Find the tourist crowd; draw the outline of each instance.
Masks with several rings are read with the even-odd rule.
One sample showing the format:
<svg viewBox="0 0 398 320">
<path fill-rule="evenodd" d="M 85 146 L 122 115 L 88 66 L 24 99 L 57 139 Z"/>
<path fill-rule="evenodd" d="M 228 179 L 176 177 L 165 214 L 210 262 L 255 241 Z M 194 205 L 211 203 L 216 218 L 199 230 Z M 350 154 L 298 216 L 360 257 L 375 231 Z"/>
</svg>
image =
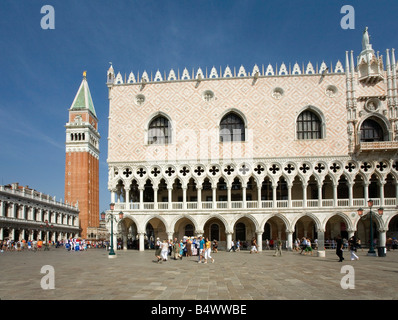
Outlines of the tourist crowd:
<svg viewBox="0 0 398 320">
<path fill-rule="evenodd" d="M 42 239 L 34 240 L 24 240 L 24 239 L 17 241 L 9 239 L 0 240 L 0 252 L 11 251 L 42 251 L 50 250 L 50 248 L 63 248 L 69 251 L 83 251 L 92 248 L 107 248 L 109 241 L 99 241 L 87 240 L 79 238 L 73 238 L 57 241 L 43 241 Z"/>
</svg>

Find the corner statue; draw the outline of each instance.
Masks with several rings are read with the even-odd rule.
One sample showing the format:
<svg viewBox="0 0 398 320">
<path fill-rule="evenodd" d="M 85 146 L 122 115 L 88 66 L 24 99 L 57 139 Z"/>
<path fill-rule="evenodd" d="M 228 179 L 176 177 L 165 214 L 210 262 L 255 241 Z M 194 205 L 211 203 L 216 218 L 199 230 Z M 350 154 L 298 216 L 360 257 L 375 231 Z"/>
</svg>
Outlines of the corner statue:
<svg viewBox="0 0 398 320">
<path fill-rule="evenodd" d="M 363 33 L 362 44 L 362 50 L 365 50 L 369 48 L 369 40 L 368 27 L 366 27 Z"/>
</svg>

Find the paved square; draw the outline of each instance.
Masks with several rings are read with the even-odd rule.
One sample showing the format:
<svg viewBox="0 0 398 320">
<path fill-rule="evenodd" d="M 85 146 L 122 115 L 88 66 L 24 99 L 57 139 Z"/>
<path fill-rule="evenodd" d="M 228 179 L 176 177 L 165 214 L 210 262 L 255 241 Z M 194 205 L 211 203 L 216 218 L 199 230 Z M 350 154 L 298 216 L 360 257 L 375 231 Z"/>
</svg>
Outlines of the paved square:
<svg viewBox="0 0 398 320">
<path fill-rule="evenodd" d="M 117 259 L 108 259 L 108 253 L 103 249 L 93 249 L 83 252 L 69 252 L 61 248 L 38 252 L 4 252 L 0 254 L 0 264 L 2 272 L 0 283 L 0 299 L 5 300 L 19 299 L 42 300 L 60 299 L 65 300 L 152 300 L 277 300 L 281 299 L 298 300 L 343 300 L 352 299 L 359 300 L 398 299 L 398 251 L 387 252 L 387 257 L 368 257 L 366 249 L 358 252 L 359 261 L 350 261 L 349 251 L 344 252 L 345 261 L 340 264 L 334 250 L 327 250 L 325 258 L 318 258 L 315 251 L 313 256 L 305 256 L 295 252 L 283 252 L 282 257 L 273 257 L 273 251 L 265 251 L 252 255 L 248 251 L 212 253 L 216 263 L 198 264 L 197 257 L 184 258 L 176 261 L 171 259 L 160 264 L 156 263 L 153 249 L 142 252 L 130 250 L 126 251 L 117 251 Z M 53 266 L 55 274 L 55 289 L 41 289 L 41 279 L 48 274 L 41 272 L 41 268 L 46 265 Z M 347 273 L 342 273 L 342 266 L 352 266 L 355 289 L 342 289 L 341 282 Z"/>
</svg>

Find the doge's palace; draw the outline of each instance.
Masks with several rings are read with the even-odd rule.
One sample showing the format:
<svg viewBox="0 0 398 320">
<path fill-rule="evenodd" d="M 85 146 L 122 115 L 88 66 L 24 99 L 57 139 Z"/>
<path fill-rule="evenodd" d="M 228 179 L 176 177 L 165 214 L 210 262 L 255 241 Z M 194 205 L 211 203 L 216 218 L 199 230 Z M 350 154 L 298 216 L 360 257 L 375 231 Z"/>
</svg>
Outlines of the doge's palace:
<svg viewBox="0 0 398 320">
<path fill-rule="evenodd" d="M 114 227 L 114 237 L 122 240 L 125 249 L 129 240 L 136 240 L 139 250 L 144 250 L 148 239 L 170 239 L 202 235 L 219 241 L 221 247 L 230 247 L 231 239 L 249 243 L 254 236 L 260 246 L 267 239 L 283 239 L 288 250 L 295 239 L 305 236 L 318 241 L 320 257 L 324 255 L 323 247 L 339 234 L 346 238 L 355 234 L 365 245 L 369 240 L 370 222 L 362 219 L 356 211 L 361 207 L 368 211 L 368 200 L 373 200 L 373 211 L 383 207 L 383 215 L 375 215 L 375 233 L 379 246 L 384 246 L 388 232 L 394 232 L 397 224 L 398 131 L 397 70 L 394 49 L 387 49 L 384 58 L 374 51 L 366 28 L 363 34 L 362 48 L 357 56 L 353 51 L 345 51 L 345 61 L 298 64 L 255 65 L 252 69 L 224 67 L 173 70 L 162 72 L 122 75 L 111 66 L 107 73 L 107 84 L 109 92 L 108 185 L 111 195 L 112 209 L 107 212 L 116 216 L 122 211 L 123 216 Z"/>
</svg>

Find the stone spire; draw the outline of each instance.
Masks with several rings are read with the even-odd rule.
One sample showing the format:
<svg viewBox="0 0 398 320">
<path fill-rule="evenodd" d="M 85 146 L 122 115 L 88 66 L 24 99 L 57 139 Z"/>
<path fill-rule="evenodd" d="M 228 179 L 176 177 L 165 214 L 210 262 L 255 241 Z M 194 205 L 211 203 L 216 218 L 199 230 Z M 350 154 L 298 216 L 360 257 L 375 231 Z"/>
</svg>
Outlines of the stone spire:
<svg viewBox="0 0 398 320">
<path fill-rule="evenodd" d="M 382 71 L 383 69 L 383 65 L 382 58 L 376 56 L 371 44 L 370 43 L 370 37 L 368 31 L 368 27 L 366 27 L 363 33 L 362 38 L 362 50 L 360 54 L 357 59 L 357 63 L 359 75 L 359 81 L 368 84 L 375 84 L 383 79 Z"/>
<path fill-rule="evenodd" d="M 96 118 L 96 114 L 94 106 L 91 95 L 86 77 L 87 73 L 85 70 L 83 73 L 83 79 L 76 95 L 71 106 L 70 110 L 89 110 Z"/>
</svg>

